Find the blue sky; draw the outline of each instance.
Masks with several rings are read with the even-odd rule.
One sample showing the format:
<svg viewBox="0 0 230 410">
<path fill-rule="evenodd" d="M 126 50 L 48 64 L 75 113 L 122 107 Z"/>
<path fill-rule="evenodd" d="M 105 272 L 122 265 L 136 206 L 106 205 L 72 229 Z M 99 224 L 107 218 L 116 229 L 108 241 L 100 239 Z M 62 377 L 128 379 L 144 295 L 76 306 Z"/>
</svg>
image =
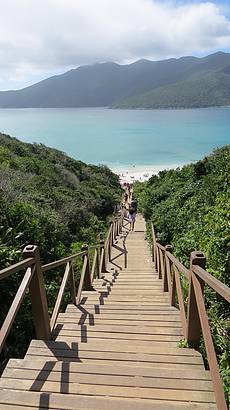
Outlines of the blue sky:
<svg viewBox="0 0 230 410">
<path fill-rule="evenodd" d="M 187 55 L 204 56 L 220 50 L 230 52 L 230 1 L 157 0 L 21 0 L 1 0 L 0 49 L 0 90 L 15 89 L 24 87 L 52 75 L 58 74 L 81 65 L 107 61 L 114 61 L 122 64 L 132 62 L 141 58 L 157 60 Z"/>
</svg>

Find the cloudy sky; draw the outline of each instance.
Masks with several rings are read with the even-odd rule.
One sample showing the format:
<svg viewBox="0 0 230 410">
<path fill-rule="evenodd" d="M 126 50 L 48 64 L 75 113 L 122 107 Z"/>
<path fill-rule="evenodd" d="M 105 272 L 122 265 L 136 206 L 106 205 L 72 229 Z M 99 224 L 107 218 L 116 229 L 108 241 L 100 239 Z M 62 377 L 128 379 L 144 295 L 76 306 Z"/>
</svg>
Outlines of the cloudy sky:
<svg viewBox="0 0 230 410">
<path fill-rule="evenodd" d="M 217 1 L 169 0 L 9 0 L 0 0 L 0 90 L 21 88 L 54 74 L 58 74 L 80 65 L 106 61 L 115 61 L 121 63 L 131 62 L 141 58 L 157 60 L 186 55 L 203 56 L 219 50 L 230 52 L 230 0 Z"/>
</svg>

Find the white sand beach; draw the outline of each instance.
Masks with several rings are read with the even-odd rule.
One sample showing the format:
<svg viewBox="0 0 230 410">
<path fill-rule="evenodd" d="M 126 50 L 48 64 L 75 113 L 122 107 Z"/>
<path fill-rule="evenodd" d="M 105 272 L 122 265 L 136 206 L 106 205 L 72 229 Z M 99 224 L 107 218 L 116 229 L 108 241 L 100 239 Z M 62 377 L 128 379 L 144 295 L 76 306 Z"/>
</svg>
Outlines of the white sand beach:
<svg viewBox="0 0 230 410">
<path fill-rule="evenodd" d="M 181 167 L 185 164 L 172 164 L 170 165 L 120 165 L 118 166 L 114 165 L 109 165 L 109 167 L 115 174 L 119 175 L 121 184 L 126 182 L 131 183 L 138 181 L 142 182 L 146 181 L 150 179 L 152 175 L 157 175 L 160 171 L 172 169 L 175 169 L 179 167 Z"/>
</svg>

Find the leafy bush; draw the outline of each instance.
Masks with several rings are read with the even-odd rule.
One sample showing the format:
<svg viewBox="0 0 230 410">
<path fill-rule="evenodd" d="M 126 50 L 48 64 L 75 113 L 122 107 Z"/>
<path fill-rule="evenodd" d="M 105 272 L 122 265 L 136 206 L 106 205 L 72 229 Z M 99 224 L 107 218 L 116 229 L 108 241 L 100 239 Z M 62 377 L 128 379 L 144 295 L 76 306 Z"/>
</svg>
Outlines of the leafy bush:
<svg viewBox="0 0 230 410">
<path fill-rule="evenodd" d="M 94 243 L 98 240 L 98 234 L 106 230 L 115 205 L 119 202 L 121 193 L 118 177 L 105 166 L 87 165 L 80 161 L 76 161 L 58 150 L 48 148 L 41 144 L 27 144 L 0 133 L 0 205 L 1 209 L 0 220 L 0 269 L 18 261 L 22 256 L 22 250 L 28 244 L 34 244 L 39 246 L 42 262 L 46 263 L 72 253 L 72 249 L 76 249 L 76 244 L 80 247 L 83 242 Z M 21 308 L 2 356 L 2 362 L 9 356 L 23 354 L 27 345 L 33 334 L 30 303 L 28 296 Z M 16 274 L 0 282 L 0 293 L 1 303 L 0 325 L 3 321 L 22 278 L 22 274 Z M 54 303 L 60 282 L 61 273 L 54 271 L 45 276 L 47 296 L 50 308 Z"/>
</svg>

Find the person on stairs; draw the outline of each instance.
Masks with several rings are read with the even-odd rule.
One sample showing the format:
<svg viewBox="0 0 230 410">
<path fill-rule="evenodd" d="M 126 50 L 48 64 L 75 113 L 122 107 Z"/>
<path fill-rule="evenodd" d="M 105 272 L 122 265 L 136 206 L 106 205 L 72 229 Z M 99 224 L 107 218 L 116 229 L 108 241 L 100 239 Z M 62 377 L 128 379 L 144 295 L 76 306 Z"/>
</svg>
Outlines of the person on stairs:
<svg viewBox="0 0 230 410">
<path fill-rule="evenodd" d="M 136 215 L 135 208 L 134 208 L 130 205 L 129 211 L 128 213 L 128 217 L 130 225 L 130 231 L 133 231 L 134 230 Z"/>
<path fill-rule="evenodd" d="M 132 196 L 131 203 L 130 202 L 130 207 L 134 209 L 135 211 L 135 215 L 137 212 L 137 201 L 134 196 Z"/>
</svg>

